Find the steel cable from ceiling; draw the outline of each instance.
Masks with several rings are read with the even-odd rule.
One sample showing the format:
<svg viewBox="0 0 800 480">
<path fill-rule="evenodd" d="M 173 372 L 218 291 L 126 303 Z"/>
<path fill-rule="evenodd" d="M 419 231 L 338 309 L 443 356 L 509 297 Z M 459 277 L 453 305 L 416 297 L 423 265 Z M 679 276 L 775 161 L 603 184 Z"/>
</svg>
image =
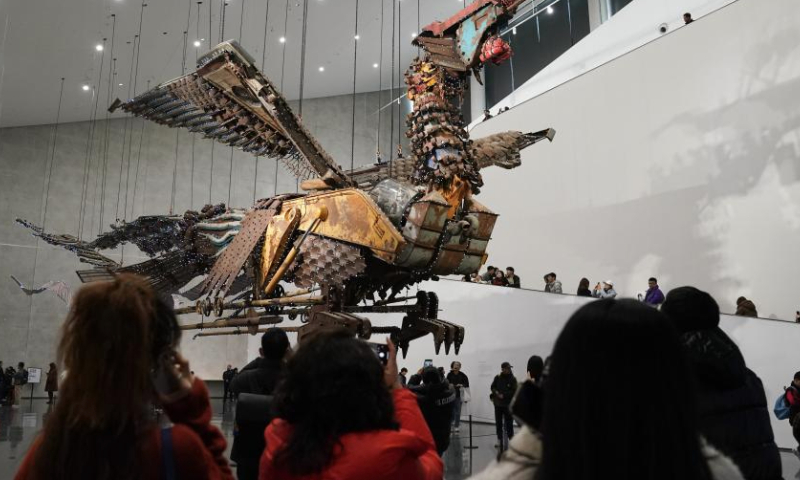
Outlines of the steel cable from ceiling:
<svg viewBox="0 0 800 480">
<path fill-rule="evenodd" d="M 143 0 L 141 4 L 139 27 L 137 36 L 138 42 L 135 48 L 136 54 L 133 81 L 133 92 L 130 98 L 134 98 L 136 94 L 138 79 L 139 61 L 141 48 L 142 36 L 143 16 L 144 10 L 148 5 Z M 125 189 L 126 190 L 125 197 L 123 215 L 124 220 L 128 219 L 127 209 L 129 193 L 132 154 L 133 134 L 133 120 L 131 120 L 131 132 L 128 147 L 128 159 Z M 144 132 L 144 118 L 142 118 L 142 128 L 140 132 L 140 146 L 141 144 L 141 136 Z M 137 176 L 138 174 L 138 160 L 137 162 Z M 131 202 L 132 204 L 135 200 L 135 197 Z"/>
<path fill-rule="evenodd" d="M 41 222 L 43 232 L 46 231 L 47 212 L 49 200 L 49 192 L 52 175 L 53 166 L 54 164 L 58 130 L 60 122 L 60 114 L 62 103 L 65 77 L 61 77 L 61 82 L 58 106 L 56 120 L 53 131 L 53 139 L 49 165 L 48 169 L 48 173 L 45 180 L 46 182 L 43 210 Z"/>
<path fill-rule="evenodd" d="M 120 219 L 119 212 L 122 184 L 122 173 L 125 162 L 125 152 L 127 141 L 128 125 L 130 117 L 126 115 L 123 130 L 123 138 L 119 174 L 117 200 L 115 208 L 115 223 L 118 223 Z M 136 46 L 138 39 L 138 35 L 134 36 L 131 57 L 129 78 L 128 87 L 128 98 L 131 98 L 131 86 L 133 74 L 134 56 L 135 56 Z"/>
<path fill-rule="evenodd" d="M 266 4 L 266 9 L 264 25 L 264 32 L 262 44 L 262 64 L 261 69 L 264 74 L 266 74 L 266 66 L 265 62 L 266 58 L 267 34 L 268 32 L 269 6 L 269 0 L 265 2 Z M 253 199 L 254 205 L 257 198 L 257 191 L 258 169 L 259 156 L 255 156 L 255 167 Z M 276 161 L 276 163 L 276 173 L 278 166 Z"/>
<path fill-rule="evenodd" d="M 211 204 L 212 198 L 213 177 L 214 163 L 214 156 L 215 142 L 213 138 L 209 140 L 211 144 L 210 155 L 210 174 L 209 179 L 208 200 L 208 204 Z M 209 33 L 208 37 L 209 47 L 210 47 L 212 39 L 212 8 L 213 0 L 209 0 Z"/>
<path fill-rule="evenodd" d="M 378 164 L 382 163 L 381 154 L 381 136 L 382 132 L 381 129 L 382 111 L 381 107 L 382 97 L 382 79 L 383 57 L 384 24 L 384 12 L 385 0 L 381 0 L 381 11 L 380 42 L 378 89 L 377 113 L 378 117 L 377 121 L 376 140 L 376 160 Z"/>
<path fill-rule="evenodd" d="M 104 38 L 102 43 L 101 60 L 97 83 L 93 88 L 93 94 L 94 106 L 90 118 L 90 125 L 87 143 L 87 149 L 86 158 L 84 164 L 84 175 L 78 226 L 78 239 L 81 240 L 85 221 L 85 214 L 88 201 L 88 186 L 90 174 L 91 159 L 94 143 L 94 139 L 97 123 L 97 113 L 99 105 L 100 89 L 102 82 L 105 51 L 105 44 L 108 38 Z"/>
<path fill-rule="evenodd" d="M 299 104 L 298 113 L 301 120 L 303 116 L 304 85 L 305 79 L 305 67 L 307 39 L 308 5 L 308 0 L 304 0 L 304 5 L 302 23 L 301 51 L 300 70 L 299 99 Z"/>
<path fill-rule="evenodd" d="M 392 176 L 392 172 L 394 153 L 393 154 L 394 146 L 394 86 L 395 80 L 394 76 L 395 60 L 395 53 L 396 19 L 395 0 L 392 0 L 392 24 L 391 57 L 390 82 L 391 86 L 390 91 L 390 97 L 391 105 L 389 113 L 390 117 L 390 136 L 389 167 L 388 169 L 390 178 Z"/>
<path fill-rule="evenodd" d="M 101 185 L 100 204 L 99 222 L 98 229 L 98 235 L 102 233 L 103 227 L 104 217 L 105 197 L 108 163 L 109 131 L 110 124 L 109 119 L 110 112 L 106 108 L 105 123 L 103 162 L 103 172 Z M 116 25 L 116 15 L 112 13 L 112 29 L 110 58 L 113 60 L 109 62 L 109 73 L 108 80 L 109 82 L 107 94 L 107 105 L 111 104 L 111 94 L 114 78 L 116 74 L 116 58 L 114 58 L 115 31 Z"/>
<path fill-rule="evenodd" d="M 190 210 L 194 208 L 194 188 L 195 166 L 195 155 L 196 133 L 192 133 L 191 158 L 190 185 L 190 204 L 189 208 Z M 200 35 L 199 31 L 200 27 L 200 6 L 202 5 L 202 1 L 197 1 L 196 26 L 196 41 L 200 42 Z M 195 47 L 195 57 L 196 61 L 198 57 L 198 51 Z"/>
<path fill-rule="evenodd" d="M 284 94 L 284 75 L 285 69 L 286 47 L 286 39 L 288 24 L 289 0 L 286 0 L 285 11 L 284 25 L 283 36 L 284 41 L 282 44 L 282 58 L 281 75 L 280 86 L 281 94 Z"/>
<path fill-rule="evenodd" d="M 180 130 L 176 130 L 175 155 L 173 167 L 171 193 L 171 198 L 169 212 L 171 216 L 174 212 L 175 202 L 176 201 L 177 179 L 177 173 L 179 146 L 179 140 Z M 183 31 L 183 57 L 182 62 L 181 75 L 185 75 L 188 37 L 188 31 Z M 191 2 L 189 5 L 189 16 L 191 12 Z M 190 22 L 187 18 L 187 24 Z"/>
<path fill-rule="evenodd" d="M 355 128 L 356 106 L 356 93 L 357 65 L 358 43 L 358 22 L 359 0 L 356 0 L 355 8 L 354 46 L 353 80 L 352 107 L 351 141 L 351 162 L 350 171 L 354 170 L 355 140 Z"/>
<path fill-rule="evenodd" d="M 398 46 L 397 44 L 398 51 L 397 78 L 398 90 L 397 107 L 398 105 L 397 120 L 397 145 L 396 152 L 399 159 L 402 155 L 402 104 L 401 102 L 403 95 L 401 94 L 403 86 L 401 77 L 402 65 L 402 41 L 401 37 L 402 33 L 402 17 L 401 8 L 402 2 L 398 0 Z"/>
</svg>

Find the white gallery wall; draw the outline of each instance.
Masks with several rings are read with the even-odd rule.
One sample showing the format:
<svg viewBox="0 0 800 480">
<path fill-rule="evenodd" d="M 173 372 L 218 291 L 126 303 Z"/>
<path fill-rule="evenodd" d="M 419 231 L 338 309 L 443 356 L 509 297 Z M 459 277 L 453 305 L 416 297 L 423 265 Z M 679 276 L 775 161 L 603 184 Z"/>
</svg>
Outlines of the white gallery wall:
<svg viewBox="0 0 800 480">
<path fill-rule="evenodd" d="M 486 185 L 478 199 L 500 215 L 489 249 L 489 264 L 516 267 L 524 286 L 542 288 L 542 274 L 555 270 L 567 291 L 574 292 L 582 276 L 593 283 L 612 278 L 622 294 L 633 296 L 647 288 L 647 278 L 656 275 L 665 289 L 691 284 L 713 293 L 724 311 L 733 312 L 735 299 L 742 294 L 754 300 L 761 316 L 793 320 L 800 301 L 800 138 L 800 3 L 792 0 L 740 0 L 553 89 L 475 127 L 470 134 L 474 138 L 509 129 L 534 131 L 551 126 L 558 131 L 553 144 L 538 144 L 523 152 L 523 166 L 511 172 L 489 168 L 483 172 Z"/>
</svg>

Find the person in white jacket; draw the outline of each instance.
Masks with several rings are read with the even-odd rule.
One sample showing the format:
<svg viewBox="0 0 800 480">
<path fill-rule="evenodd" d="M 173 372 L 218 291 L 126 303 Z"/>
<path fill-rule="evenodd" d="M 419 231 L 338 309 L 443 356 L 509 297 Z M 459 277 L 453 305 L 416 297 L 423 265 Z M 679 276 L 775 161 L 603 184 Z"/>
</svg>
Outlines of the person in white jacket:
<svg viewBox="0 0 800 480">
<path fill-rule="evenodd" d="M 540 427 L 526 424 L 511 441 L 508 449 L 472 480 L 573 480 L 589 478 L 612 478 L 616 480 L 744 480 L 735 463 L 702 440 L 698 430 L 692 380 L 674 327 L 662 313 L 633 300 L 602 300 L 587 304 L 574 314 L 561 332 L 553 351 L 551 367 L 543 383 L 543 401 L 527 401 L 531 405 L 543 404 Z M 518 405 L 519 393 L 511 411 L 524 412 Z M 528 421 L 537 424 L 535 416 Z"/>
<path fill-rule="evenodd" d="M 598 283 L 595 287 L 593 293 L 593 297 L 604 299 L 612 299 L 616 297 L 617 293 L 614 289 L 614 284 L 610 279 L 602 283 Z"/>
</svg>

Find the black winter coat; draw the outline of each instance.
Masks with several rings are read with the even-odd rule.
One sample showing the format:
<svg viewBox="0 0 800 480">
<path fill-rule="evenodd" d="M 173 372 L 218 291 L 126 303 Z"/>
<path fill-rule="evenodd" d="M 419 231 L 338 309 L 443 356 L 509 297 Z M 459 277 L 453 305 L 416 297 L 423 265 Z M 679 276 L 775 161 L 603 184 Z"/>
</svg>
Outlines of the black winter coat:
<svg viewBox="0 0 800 480">
<path fill-rule="evenodd" d="M 272 395 L 277 385 L 282 369 L 283 364 L 282 360 L 270 360 L 263 358 L 258 358 L 245 366 L 233 379 L 230 384 L 230 390 L 237 394 L 242 393 L 247 393 L 263 395 Z"/>
<path fill-rule="evenodd" d="M 696 377 L 700 431 L 707 441 L 735 462 L 746 480 L 782 480 L 781 460 L 774 438 L 770 422 L 768 406 L 762 382 L 755 373 L 748 369 L 738 347 L 720 328 L 709 329 L 687 332 L 682 335 L 681 340 L 686 350 L 690 365 Z"/>
<path fill-rule="evenodd" d="M 421 411 L 430 429 L 435 441 L 437 452 L 441 455 L 446 451 L 449 446 L 450 440 L 450 427 L 452 419 L 452 414 L 456 399 L 456 393 L 454 388 L 448 382 L 432 385 L 424 385 L 409 389 L 416 394 Z"/>
</svg>

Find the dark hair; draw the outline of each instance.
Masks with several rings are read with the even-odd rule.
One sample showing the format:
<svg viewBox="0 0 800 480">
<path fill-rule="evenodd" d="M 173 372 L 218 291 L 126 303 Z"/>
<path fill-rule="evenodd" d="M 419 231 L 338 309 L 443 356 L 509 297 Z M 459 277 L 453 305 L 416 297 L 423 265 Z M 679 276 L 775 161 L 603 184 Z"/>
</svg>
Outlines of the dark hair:
<svg viewBox="0 0 800 480">
<path fill-rule="evenodd" d="M 18 365 L 19 368 L 24 368 L 25 363 L 23 362 L 19 362 Z"/>
<path fill-rule="evenodd" d="M 556 277 L 557 279 L 557 277 L 556 273 L 552 272 L 548 273 L 547 276 L 549 276 L 555 279 Z"/>
<path fill-rule="evenodd" d="M 488 266 L 487 268 L 487 272 L 489 270 L 496 270 L 496 267 L 492 266 Z"/>
<path fill-rule="evenodd" d="M 510 266 L 505 269 L 508 270 L 512 272 L 515 272 L 515 269 L 512 267 Z"/>
<path fill-rule="evenodd" d="M 270 328 L 263 335 L 261 339 L 261 347 L 264 358 L 271 360 L 279 360 L 283 358 L 290 346 L 287 334 L 282 330 L 278 328 Z"/>
<path fill-rule="evenodd" d="M 711 295 L 694 287 L 684 286 L 672 290 L 668 293 L 662 306 L 661 311 L 673 322 L 679 333 L 715 328 L 719 325 L 720 317 L 719 306 Z"/>
<path fill-rule="evenodd" d="M 800 371 L 799 371 L 794 374 L 794 378 L 795 380 L 800 379 Z"/>
<path fill-rule="evenodd" d="M 140 479 L 140 443 L 144 437 L 142 433 L 153 424 L 147 409 L 153 394 L 151 372 L 166 349 L 171 348 L 178 342 L 181 333 L 172 308 L 156 295 L 147 282 L 131 274 L 120 274 L 112 281 L 87 284 L 78 291 L 62 329 L 58 349 L 58 357 L 65 370 L 75 373 L 67 376 L 60 388 L 59 400 L 44 427 L 41 444 L 35 453 L 31 478 L 44 479 L 83 478 L 106 479 Z"/>
<path fill-rule="evenodd" d="M 540 356 L 534 355 L 528 359 L 527 366 L 527 370 L 533 378 L 539 380 L 543 371 L 544 367 L 544 361 Z"/>
<path fill-rule="evenodd" d="M 588 279 L 586 278 L 582 278 L 579 283 L 579 288 L 583 287 L 588 289 L 590 285 L 590 283 Z"/>
<path fill-rule="evenodd" d="M 440 384 L 442 381 L 442 376 L 439 368 L 433 366 L 429 366 L 424 368 L 421 375 L 423 383 L 426 385 Z"/>
<path fill-rule="evenodd" d="M 692 479 L 699 480 L 711 478 L 701 447 L 691 375 L 675 330 L 662 313 L 634 300 L 601 300 L 584 305 L 568 321 L 556 342 L 544 400 L 543 436 L 545 440 L 541 467 L 537 479 L 575 480 L 602 476 L 622 480 Z M 652 390 L 656 371 L 658 375 L 658 395 L 642 395 Z M 582 451 L 581 461 L 575 461 L 575 454 Z"/>
<path fill-rule="evenodd" d="M 746 297 L 742 296 L 741 296 L 736 300 L 736 304 L 737 306 L 746 301 L 747 301 Z"/>
<path fill-rule="evenodd" d="M 651 277 L 647 280 L 650 282 L 651 281 L 657 283 L 657 279 L 655 277 Z"/>
<path fill-rule="evenodd" d="M 407 372 L 408 372 L 407 368 L 405 367 L 404 367 L 400 369 L 400 373 Z"/>
<path fill-rule="evenodd" d="M 394 420 L 394 406 L 392 396 L 385 384 L 383 367 L 372 349 L 364 342 L 355 338 L 347 330 L 331 329 L 320 332 L 305 340 L 287 363 L 283 380 L 277 389 L 273 405 L 274 413 L 292 426 L 291 434 L 285 445 L 277 454 L 274 461 L 276 466 L 298 476 L 315 474 L 324 470 L 331 462 L 340 437 L 348 433 L 400 428 Z"/>
</svg>

